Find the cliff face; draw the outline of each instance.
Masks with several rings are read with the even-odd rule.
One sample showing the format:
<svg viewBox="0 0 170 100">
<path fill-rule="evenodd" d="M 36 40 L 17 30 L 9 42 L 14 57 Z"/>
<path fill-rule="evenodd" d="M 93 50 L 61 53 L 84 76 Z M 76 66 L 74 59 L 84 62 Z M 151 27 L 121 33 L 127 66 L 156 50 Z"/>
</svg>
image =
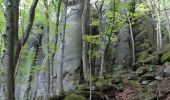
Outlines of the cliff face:
<svg viewBox="0 0 170 100">
<path fill-rule="evenodd" d="M 135 41 L 135 46 L 136 62 L 132 67 L 131 58 L 132 60 L 130 37 L 129 30 L 126 24 L 123 28 L 122 27 L 118 34 L 118 41 L 117 46 L 113 48 L 115 50 L 114 55 L 115 61 L 114 63 L 115 65 L 113 73 L 109 74 L 108 72 L 104 77 L 104 79 L 96 78 L 94 78 L 93 83 L 92 100 L 128 100 L 153 100 L 158 98 L 162 100 L 169 100 L 170 96 L 169 91 L 170 87 L 169 82 L 170 73 L 169 55 L 169 51 L 167 31 L 165 30 L 162 31 L 164 43 L 163 44 L 162 52 L 157 52 L 156 47 L 157 43 L 156 38 L 155 19 L 154 21 L 151 16 L 147 15 L 145 15 L 135 20 L 135 24 L 133 26 L 134 37 Z M 75 91 L 71 92 L 66 96 L 64 100 L 73 100 L 77 99 L 82 100 L 87 100 L 89 97 L 89 88 L 88 84 L 81 84 L 76 87 Z M 162 29 L 165 27 L 162 23 Z"/>
<path fill-rule="evenodd" d="M 156 47 L 157 43 L 156 36 L 155 20 L 153 20 L 151 16 L 147 15 L 143 15 L 135 20 L 135 24 L 132 26 L 134 35 L 135 50 L 136 58 L 136 62 L 132 67 L 132 47 L 131 43 L 129 25 L 124 25 L 119 31 L 117 35 L 117 42 L 115 47 L 114 45 L 111 49 L 113 55 L 110 55 L 109 59 L 113 60 L 114 68 L 113 75 L 106 74 L 104 80 L 96 79 L 93 80 L 94 87 L 93 94 L 93 99 L 104 99 L 108 98 L 117 99 L 122 99 L 126 97 L 130 100 L 134 99 L 135 100 L 141 98 L 145 98 L 146 100 L 150 100 L 155 99 L 158 95 L 157 96 L 158 89 L 162 94 L 158 96 L 165 99 L 169 97 L 166 93 L 167 89 L 160 89 L 159 84 L 164 88 L 161 84 L 166 85 L 168 89 L 170 87 L 167 83 L 169 75 L 169 66 L 170 66 L 167 62 L 170 60 L 168 38 L 167 32 L 165 31 L 162 32 L 163 36 L 163 45 L 162 52 L 157 52 Z M 79 4 L 71 6 L 67 9 L 78 9 L 73 12 L 68 12 L 71 10 L 68 10 L 67 26 L 66 30 L 65 41 L 64 56 L 63 79 L 62 84 L 63 82 L 64 90 L 65 92 L 69 92 L 68 96 L 66 96 L 65 100 L 71 100 L 71 98 L 75 99 L 86 100 L 89 96 L 89 88 L 88 84 L 84 84 L 78 85 L 80 79 L 81 55 L 81 8 Z M 36 80 L 32 82 L 33 88 L 31 93 L 35 93 L 36 96 L 32 96 L 39 98 L 44 99 L 47 94 L 44 85 L 43 80 L 46 76 L 45 72 L 37 74 L 34 79 Z M 54 77 L 52 79 L 52 90 L 53 96 L 57 91 L 57 78 L 56 74 L 58 73 L 57 60 L 57 55 L 55 55 L 53 71 L 52 72 Z M 94 70 L 97 70 L 98 66 L 98 59 L 96 59 L 96 63 L 94 65 Z M 106 72 L 110 67 L 111 66 L 106 66 Z M 69 90 L 75 90 L 70 93 Z M 166 26 L 162 25 L 161 27 L 163 28 Z M 95 73 L 99 75 L 99 72 Z M 146 92 L 140 92 L 144 90 Z"/>
<path fill-rule="evenodd" d="M 73 89 L 74 89 L 76 83 L 78 83 L 79 77 L 80 74 L 79 74 L 78 70 L 80 66 L 81 58 L 81 17 L 82 11 L 80 3 L 68 7 L 67 17 L 68 15 L 67 21 L 65 37 L 64 50 L 64 63 L 62 71 L 63 81 L 64 91 L 69 91 Z M 58 71 L 59 71 L 57 65 L 58 64 L 57 62 L 59 58 L 57 56 L 57 51 L 56 54 L 54 58 L 53 76 L 57 75 Z M 54 79 L 54 86 L 53 91 L 57 91 L 57 84 L 55 84 L 57 80 Z M 74 9 L 76 10 L 71 10 Z"/>
</svg>

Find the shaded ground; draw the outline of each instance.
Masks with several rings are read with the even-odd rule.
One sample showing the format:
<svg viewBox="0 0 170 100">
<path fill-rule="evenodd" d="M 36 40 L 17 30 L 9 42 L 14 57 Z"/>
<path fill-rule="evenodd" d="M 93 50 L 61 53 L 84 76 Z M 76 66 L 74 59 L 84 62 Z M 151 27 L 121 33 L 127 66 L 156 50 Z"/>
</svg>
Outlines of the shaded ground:
<svg viewBox="0 0 170 100">
<path fill-rule="evenodd" d="M 108 75 L 106 76 L 102 79 L 93 79 L 93 87 L 92 100 L 170 100 L 170 80 L 169 78 L 164 76 L 164 72 L 163 71 L 165 67 L 164 65 L 159 66 L 159 65 L 152 66 L 147 65 L 145 66 L 141 66 L 134 71 L 130 70 L 125 71 L 121 74 L 116 76 L 114 75 Z M 76 90 L 69 93 L 67 95 L 64 100 L 88 100 L 89 96 L 89 90 L 88 85 L 84 84 L 77 86 Z"/>
</svg>

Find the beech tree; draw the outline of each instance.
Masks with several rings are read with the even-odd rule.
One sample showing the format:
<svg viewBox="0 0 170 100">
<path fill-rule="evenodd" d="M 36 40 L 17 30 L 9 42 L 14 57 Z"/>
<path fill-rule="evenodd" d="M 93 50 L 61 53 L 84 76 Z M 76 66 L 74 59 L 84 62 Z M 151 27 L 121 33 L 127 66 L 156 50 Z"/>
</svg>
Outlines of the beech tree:
<svg viewBox="0 0 170 100">
<path fill-rule="evenodd" d="M 28 38 L 28 37 L 33 25 L 35 13 L 35 9 L 37 5 L 39 0 L 34 0 L 34 1 L 30 9 L 29 18 L 28 24 L 23 34 L 23 38 L 21 39 L 19 39 L 18 34 L 18 30 L 19 24 L 18 26 L 19 16 L 19 0 L 5 0 L 6 11 L 5 15 L 6 21 L 6 35 L 7 39 L 5 40 L 6 42 L 6 54 L 5 54 L 7 61 L 5 65 L 6 69 L 6 99 L 9 100 L 15 100 L 15 79 L 14 77 L 15 73 L 15 69 L 17 65 L 18 59 L 22 48 L 25 44 Z"/>
</svg>

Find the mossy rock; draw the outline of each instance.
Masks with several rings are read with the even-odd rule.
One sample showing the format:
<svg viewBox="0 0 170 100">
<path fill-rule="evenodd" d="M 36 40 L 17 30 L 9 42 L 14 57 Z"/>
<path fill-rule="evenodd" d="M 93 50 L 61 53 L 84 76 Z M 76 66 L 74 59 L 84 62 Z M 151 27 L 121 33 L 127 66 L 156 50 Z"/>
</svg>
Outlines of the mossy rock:
<svg viewBox="0 0 170 100">
<path fill-rule="evenodd" d="M 141 87 L 141 83 L 140 85 L 139 81 L 135 80 L 130 80 L 129 83 L 130 86 L 137 88 Z"/>
<path fill-rule="evenodd" d="M 145 91 L 148 92 L 152 92 L 152 93 L 156 91 L 157 87 L 157 82 L 155 81 L 150 82 L 147 86 L 146 84 Z"/>
<path fill-rule="evenodd" d="M 145 67 L 141 67 L 136 70 L 136 75 L 140 76 L 145 74 L 146 72 L 147 74 L 147 68 Z"/>
<path fill-rule="evenodd" d="M 142 74 L 140 82 L 143 81 L 147 80 L 152 81 L 156 78 L 155 77 L 154 73 L 147 73 L 143 75 Z"/>
<path fill-rule="evenodd" d="M 157 65 L 159 62 L 159 55 L 149 55 L 149 57 L 148 57 L 142 61 L 141 62 L 145 64 L 150 64 Z"/>
<path fill-rule="evenodd" d="M 43 97 L 37 97 L 35 98 L 33 99 L 35 100 L 43 100 Z"/>
<path fill-rule="evenodd" d="M 170 49 L 170 44 L 166 44 L 164 45 L 163 46 L 163 50 L 165 51 L 169 51 Z"/>
<path fill-rule="evenodd" d="M 88 86 L 85 84 L 80 84 L 82 85 L 77 85 L 75 89 L 77 92 L 81 91 L 86 90 Z"/>
<path fill-rule="evenodd" d="M 148 92 L 141 93 L 139 92 L 134 98 L 134 100 L 155 100 L 156 98 L 156 94 Z"/>
<path fill-rule="evenodd" d="M 169 62 L 170 60 L 170 51 L 165 51 L 162 56 L 161 58 L 161 62 L 166 63 L 164 62 Z"/>
<path fill-rule="evenodd" d="M 132 70 L 135 71 L 140 67 L 142 67 L 143 64 L 139 62 L 137 62 L 132 66 Z"/>
<path fill-rule="evenodd" d="M 141 51 L 148 50 L 150 46 L 149 43 L 143 43 L 138 46 L 136 46 L 137 50 L 137 51 Z"/>
<path fill-rule="evenodd" d="M 102 95 L 103 95 L 102 91 L 92 91 L 92 100 L 100 100 Z M 89 91 L 82 91 L 79 94 L 81 94 L 86 100 L 89 100 L 87 98 L 89 98 L 90 95 Z M 74 100 L 82 100 L 82 99 L 74 99 Z M 71 100 L 71 99 L 68 99 L 68 100 Z M 84 99 L 83 100 L 84 100 Z"/>
<path fill-rule="evenodd" d="M 68 95 L 68 96 L 63 99 L 65 100 L 86 100 L 86 98 L 80 95 L 74 94 L 70 94 L 72 95 Z"/>
<path fill-rule="evenodd" d="M 135 41 L 140 42 L 142 43 L 144 40 L 148 38 L 147 33 L 147 31 L 145 30 L 141 31 L 140 33 L 136 35 L 135 40 Z"/>
<path fill-rule="evenodd" d="M 137 61 L 140 61 L 138 62 L 142 61 L 148 57 L 147 51 L 145 51 L 137 53 Z"/>
</svg>

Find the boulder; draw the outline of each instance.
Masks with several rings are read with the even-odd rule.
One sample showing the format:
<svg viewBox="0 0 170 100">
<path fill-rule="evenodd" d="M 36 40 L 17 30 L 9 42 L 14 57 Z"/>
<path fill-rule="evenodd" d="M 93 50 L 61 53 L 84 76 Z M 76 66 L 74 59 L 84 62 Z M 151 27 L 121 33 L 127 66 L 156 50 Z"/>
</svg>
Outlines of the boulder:
<svg viewBox="0 0 170 100">
<path fill-rule="evenodd" d="M 136 41 L 140 42 L 141 44 L 146 38 L 147 40 L 148 34 L 147 36 L 147 31 L 145 30 L 141 31 L 140 33 L 136 35 L 135 40 Z"/>
<path fill-rule="evenodd" d="M 165 51 L 162 56 L 161 58 L 161 62 L 165 63 L 166 62 L 170 61 L 170 51 Z"/>
<path fill-rule="evenodd" d="M 164 77 L 170 77 L 170 63 L 166 63 L 165 65 L 165 69 L 163 71 Z"/>
<path fill-rule="evenodd" d="M 147 68 L 145 67 L 141 67 L 137 69 L 136 72 L 137 75 L 140 76 L 148 72 Z"/>
<path fill-rule="evenodd" d="M 135 71 L 140 67 L 142 66 L 142 63 L 138 62 L 137 62 L 132 66 L 132 70 Z"/>
<path fill-rule="evenodd" d="M 149 56 L 141 61 L 142 63 L 146 64 L 150 64 L 155 65 L 159 64 L 159 55 L 149 55 Z"/>
<path fill-rule="evenodd" d="M 148 53 L 145 51 L 141 51 L 143 52 L 140 52 L 136 54 L 137 58 L 138 63 L 139 62 L 142 61 L 148 57 Z"/>
<path fill-rule="evenodd" d="M 144 85 L 145 85 L 154 80 L 155 80 L 155 76 L 154 73 L 149 73 L 142 75 L 140 81 L 141 84 Z"/>
<path fill-rule="evenodd" d="M 116 66 L 120 66 L 122 67 L 117 67 L 116 71 L 117 70 L 120 71 L 124 69 L 126 67 L 128 67 L 132 65 L 132 49 L 130 39 L 129 29 L 128 25 L 126 25 L 119 31 L 118 35 L 118 39 L 116 47 L 115 56 L 116 56 L 115 63 Z"/>
</svg>

